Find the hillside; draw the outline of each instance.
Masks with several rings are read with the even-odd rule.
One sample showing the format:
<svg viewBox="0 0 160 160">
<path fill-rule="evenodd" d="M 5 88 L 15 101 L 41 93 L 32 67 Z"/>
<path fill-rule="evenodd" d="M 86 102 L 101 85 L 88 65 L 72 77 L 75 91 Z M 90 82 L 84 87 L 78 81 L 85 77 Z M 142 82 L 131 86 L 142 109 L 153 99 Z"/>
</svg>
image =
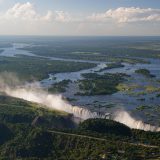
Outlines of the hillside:
<svg viewBox="0 0 160 160">
<path fill-rule="evenodd" d="M 92 119 L 84 121 L 78 126 L 74 124 L 72 115 L 62 112 L 46 109 L 42 106 L 22 100 L 4 96 L 0 96 L 0 155 L 1 159 L 21 159 L 34 160 L 43 159 L 50 160 L 48 159 L 67 160 L 83 160 L 87 159 L 96 160 L 110 160 L 115 159 L 119 160 L 123 159 L 130 160 L 135 160 L 152 159 L 158 160 L 160 151 L 160 133 L 145 132 L 136 130 L 132 130 L 124 125 L 110 120 L 98 119 Z"/>
<path fill-rule="evenodd" d="M 131 129 L 128 127 L 120 123 L 115 122 L 111 120 L 99 119 L 90 119 L 80 124 L 79 128 L 81 129 L 79 130 L 85 130 L 97 133 L 106 134 L 110 134 L 122 136 L 131 136 L 132 132 L 131 134 Z"/>
<path fill-rule="evenodd" d="M 4 96 L 0 96 L 0 122 L 3 123 L 13 126 L 16 126 L 21 125 L 38 127 L 38 126 L 42 127 L 46 127 L 59 129 L 64 128 L 73 128 L 76 126 L 75 125 L 72 120 L 73 116 L 67 113 L 55 110 L 50 110 L 45 108 L 45 106 L 39 105 L 35 103 L 33 103 L 18 99 Z"/>
</svg>

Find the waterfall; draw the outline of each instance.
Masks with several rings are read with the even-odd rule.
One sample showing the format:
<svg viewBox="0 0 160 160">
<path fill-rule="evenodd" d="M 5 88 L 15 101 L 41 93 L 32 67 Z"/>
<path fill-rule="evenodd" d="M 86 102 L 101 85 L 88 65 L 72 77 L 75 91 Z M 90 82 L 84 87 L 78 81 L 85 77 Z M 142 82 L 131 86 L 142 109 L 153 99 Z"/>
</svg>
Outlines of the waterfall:
<svg viewBox="0 0 160 160">
<path fill-rule="evenodd" d="M 151 124 L 147 124 L 143 122 L 140 120 L 136 120 L 135 118 L 131 117 L 131 116 L 128 112 L 124 111 L 118 111 L 116 112 L 115 112 L 112 118 L 112 119 L 116 121 L 124 124 L 129 127 L 134 129 L 138 129 L 148 131 L 160 131 L 160 127 L 149 125 Z"/>
<path fill-rule="evenodd" d="M 73 106 L 63 99 L 61 95 L 56 95 L 48 94 L 48 93 L 44 91 L 40 91 L 24 88 L 15 88 L 13 89 L 9 88 L 5 88 L 7 89 L 3 90 L 7 95 L 14 97 L 23 99 L 29 101 L 34 102 L 45 105 L 46 106 L 49 108 L 67 112 L 72 114 L 76 117 L 80 118 L 83 120 L 85 120 L 91 118 L 108 118 L 107 114 L 101 114 L 96 112 L 92 112 L 87 109 L 81 107 L 75 106 Z M 131 128 L 143 130 L 148 131 L 160 131 L 160 127 L 153 126 L 149 124 L 146 124 L 139 120 L 134 119 L 130 114 L 125 111 L 117 111 L 109 118 L 113 120 L 124 124 Z"/>
</svg>

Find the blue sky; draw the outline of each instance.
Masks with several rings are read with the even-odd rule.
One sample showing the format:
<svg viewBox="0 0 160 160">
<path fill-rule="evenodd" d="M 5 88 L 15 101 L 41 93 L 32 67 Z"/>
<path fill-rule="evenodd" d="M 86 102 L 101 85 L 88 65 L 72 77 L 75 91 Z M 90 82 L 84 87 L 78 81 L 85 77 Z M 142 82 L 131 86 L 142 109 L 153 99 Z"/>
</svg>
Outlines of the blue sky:
<svg viewBox="0 0 160 160">
<path fill-rule="evenodd" d="M 19 34 L 58 35 L 160 35 L 160 0 L 0 0 L 0 34 Z"/>
<path fill-rule="evenodd" d="M 72 12 L 80 12 L 85 11 L 83 12 L 100 11 L 105 11 L 106 9 L 122 7 L 134 7 L 153 8 L 160 8 L 160 0 L 30 0 L 29 2 L 36 4 L 36 5 L 41 11 L 46 10 L 49 8 L 52 9 L 64 10 L 68 10 Z M 10 6 L 14 5 L 16 3 L 25 3 L 29 1 L 23 0 L 3 0 L 3 2 L 0 7 L 1 9 L 5 9 Z"/>
<path fill-rule="evenodd" d="M 83 11 L 87 12 L 94 11 L 105 11 L 106 9 L 122 7 L 129 7 L 133 6 L 138 7 L 144 7 L 159 8 L 160 6 L 160 1 L 158 0 L 44 0 L 38 0 L 40 1 L 36 3 L 38 4 L 39 2 L 39 6 L 44 7 L 42 6 L 51 7 L 51 5 L 53 9 L 60 9 L 69 10 L 75 12 L 79 12 Z"/>
</svg>

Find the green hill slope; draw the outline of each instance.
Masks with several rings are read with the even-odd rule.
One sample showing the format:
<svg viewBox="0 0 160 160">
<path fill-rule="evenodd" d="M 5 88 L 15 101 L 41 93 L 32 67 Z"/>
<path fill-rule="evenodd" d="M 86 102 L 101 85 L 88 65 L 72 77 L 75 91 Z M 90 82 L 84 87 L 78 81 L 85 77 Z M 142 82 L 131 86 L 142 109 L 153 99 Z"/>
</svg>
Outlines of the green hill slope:
<svg viewBox="0 0 160 160">
<path fill-rule="evenodd" d="M 92 119 L 82 122 L 78 127 L 73 121 L 72 115 L 62 112 L 53 110 L 49 110 L 37 104 L 14 98 L 4 96 L 0 96 L 0 159 L 8 160 L 12 160 L 16 159 L 21 160 L 41 160 L 39 159 L 50 160 L 52 159 L 57 160 L 114 160 L 141 160 L 146 159 L 151 160 L 152 159 L 158 160 L 160 156 L 160 133 L 155 133 L 132 130 L 124 125 L 110 120 L 98 119 Z"/>
</svg>

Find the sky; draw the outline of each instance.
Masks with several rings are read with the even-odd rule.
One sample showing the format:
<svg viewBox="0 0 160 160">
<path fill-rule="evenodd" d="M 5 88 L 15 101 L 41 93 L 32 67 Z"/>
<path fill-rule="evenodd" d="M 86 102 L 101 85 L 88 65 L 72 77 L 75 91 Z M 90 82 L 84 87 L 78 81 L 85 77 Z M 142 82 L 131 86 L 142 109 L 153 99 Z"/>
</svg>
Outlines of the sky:
<svg viewBox="0 0 160 160">
<path fill-rule="evenodd" d="M 160 36 L 160 0 L 0 0 L 0 35 L 59 35 L 63 36 L 67 35 L 74 36 L 91 36 L 89 35 L 98 36 Z"/>
</svg>

